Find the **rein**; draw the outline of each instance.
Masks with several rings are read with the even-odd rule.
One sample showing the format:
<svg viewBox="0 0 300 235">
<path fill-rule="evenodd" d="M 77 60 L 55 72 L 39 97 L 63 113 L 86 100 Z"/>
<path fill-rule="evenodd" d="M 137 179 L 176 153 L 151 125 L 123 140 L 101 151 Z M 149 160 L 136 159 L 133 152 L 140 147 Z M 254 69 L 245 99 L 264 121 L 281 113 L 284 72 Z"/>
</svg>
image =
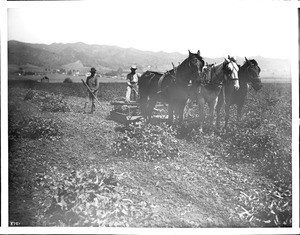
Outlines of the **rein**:
<svg viewBox="0 0 300 235">
<path fill-rule="evenodd" d="M 176 80 L 176 73 L 177 71 L 174 67 L 174 75 L 170 73 L 172 72 L 168 71 L 163 75 L 170 75 L 174 80 L 175 82 Z"/>
<path fill-rule="evenodd" d="M 197 60 L 202 61 L 203 65 L 205 63 L 204 62 L 201 56 L 199 54 L 199 58 L 195 56 L 192 57 L 190 56 L 187 58 L 180 64 L 176 67 L 175 67 L 173 63 L 173 70 L 174 71 L 170 70 L 166 72 L 159 78 L 158 85 L 158 92 L 156 93 L 160 93 L 167 89 L 171 86 L 179 86 L 184 88 L 186 86 L 187 88 L 189 83 L 192 79 L 192 82 L 197 79 L 196 76 L 199 75 L 199 69 L 196 69 L 194 72 L 192 67 L 199 67 L 195 64 L 199 61 Z M 166 77 L 169 78 L 169 81 L 165 87 L 162 87 L 163 82 Z M 185 78 L 190 78 L 187 82 Z M 184 75 L 186 72 L 189 75 Z M 182 77 L 181 74 L 183 74 L 183 75 Z M 170 80 L 171 77 L 171 82 Z"/>
<path fill-rule="evenodd" d="M 223 77 L 223 80 L 221 77 L 221 80 L 219 75 L 217 75 L 215 66 L 213 66 L 214 70 L 214 73 L 218 80 L 220 80 L 222 81 L 218 83 L 214 82 L 214 84 L 223 85 L 224 83 L 222 82 L 226 79 Z M 225 67 L 224 69 L 225 65 L 223 62 L 223 66 L 222 70 L 224 70 L 224 74 L 225 76 Z"/>
<path fill-rule="evenodd" d="M 201 85 L 201 83 L 205 85 L 205 86 L 210 85 L 215 85 L 222 86 L 224 85 L 223 81 L 224 83 L 225 78 L 220 78 L 221 75 L 217 74 L 216 71 L 216 67 L 214 64 L 211 69 L 211 73 L 213 73 L 213 75 L 211 75 L 211 77 L 214 76 L 218 79 L 215 79 L 221 82 L 216 82 L 211 80 L 213 79 L 209 79 L 212 81 L 206 82 L 200 82 Z M 221 69 L 225 70 L 225 62 L 223 62 L 223 68 Z M 240 80 L 237 78 L 232 78 L 229 80 Z M 234 65 L 233 68 L 233 69 L 237 71 L 237 70 Z M 224 76 L 226 76 L 225 71 L 224 72 Z M 230 63 L 233 63 L 231 60 Z"/>
<path fill-rule="evenodd" d="M 209 79 L 212 81 L 207 82 L 209 83 L 204 83 L 204 85 L 216 85 L 221 86 L 225 84 L 223 83 L 224 77 L 222 80 L 222 78 L 220 79 L 220 74 L 219 76 L 216 72 L 216 67 L 214 64 L 211 69 L 211 72 L 214 73 L 215 77 L 217 77 L 218 80 L 221 80 L 222 81 L 218 83 L 213 81 L 212 80 L 213 79 Z M 224 64 L 223 62 L 223 68 L 221 69 L 224 69 Z M 212 75 L 211 76 L 212 78 Z"/>
<path fill-rule="evenodd" d="M 160 79 L 159 79 L 161 82 L 159 82 L 159 91 L 156 93 L 160 93 L 164 90 L 165 90 L 171 86 L 169 85 L 162 90 L 162 89 L 161 85 L 163 79 L 167 76 L 171 76 L 172 80 L 172 84 L 174 85 L 183 84 L 181 85 L 186 85 L 188 86 L 185 81 L 178 80 L 178 75 L 177 77 L 178 71 L 178 67 L 181 66 L 181 67 L 186 66 L 186 62 L 188 62 L 185 60 L 178 66 L 177 67 L 173 66 L 174 67 L 173 69 L 168 71 L 164 73 Z M 191 61 L 193 60 L 197 60 L 197 58 L 192 58 L 194 59 L 189 60 L 188 65 L 189 68 L 191 68 Z M 196 71 L 193 73 L 191 73 L 192 76 L 198 72 Z M 174 75 L 170 72 L 173 70 L 174 71 Z M 180 67 L 179 69 L 181 69 Z"/>
<path fill-rule="evenodd" d="M 159 79 L 158 84 L 159 90 L 158 88 L 157 94 L 161 93 L 168 88 L 170 87 L 168 86 L 164 87 L 164 89 L 162 89 L 161 85 L 163 81 L 163 79 L 167 76 L 171 76 L 172 79 L 173 77 L 172 82 L 172 83 L 176 83 L 176 74 L 177 70 L 174 69 L 176 68 L 173 69 L 174 71 L 175 76 L 172 74 L 171 73 L 172 70 L 166 71 Z"/>
<path fill-rule="evenodd" d="M 167 76 L 171 76 L 172 79 L 173 77 L 173 82 L 177 83 L 176 82 L 176 74 L 177 70 L 173 69 L 174 71 L 174 75 L 170 72 L 173 70 L 166 71 L 162 76 L 162 78 L 165 78 Z"/>
</svg>

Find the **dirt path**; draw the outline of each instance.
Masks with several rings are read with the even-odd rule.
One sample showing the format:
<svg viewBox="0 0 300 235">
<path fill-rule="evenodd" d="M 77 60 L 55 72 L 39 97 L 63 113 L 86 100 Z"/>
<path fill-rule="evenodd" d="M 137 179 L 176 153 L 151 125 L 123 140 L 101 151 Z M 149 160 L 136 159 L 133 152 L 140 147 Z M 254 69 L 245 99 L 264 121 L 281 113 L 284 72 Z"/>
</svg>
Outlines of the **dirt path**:
<svg viewBox="0 0 300 235">
<path fill-rule="evenodd" d="M 95 114 L 84 114 L 81 110 L 85 99 L 76 97 L 67 97 L 67 101 L 72 107 L 73 112 L 59 113 L 41 112 L 40 107 L 30 100 L 24 101 L 27 89 L 10 89 L 9 103 L 11 118 L 16 121 L 25 115 L 29 116 L 33 115 L 51 119 L 59 122 L 62 129 L 63 135 L 59 140 L 36 140 L 11 142 L 9 159 L 11 168 L 18 166 L 11 172 L 10 191 L 10 221 L 17 221 L 24 225 L 35 225 L 35 207 L 31 199 L 34 194 L 31 182 L 35 180 L 33 173 L 42 172 L 50 165 L 58 167 L 59 169 L 78 168 L 83 164 L 94 164 L 100 168 L 113 169 L 116 174 L 124 176 L 120 182 L 125 187 L 137 192 L 138 197 L 154 205 L 153 211 L 157 217 L 157 227 L 219 227 L 246 226 L 237 215 L 237 208 L 239 204 L 239 197 L 241 192 L 247 192 L 252 188 L 267 190 L 270 186 L 270 181 L 256 176 L 254 171 L 246 166 L 229 166 L 216 154 L 212 155 L 209 148 L 196 146 L 185 140 L 179 140 L 182 157 L 169 160 L 161 160 L 149 163 L 126 158 L 113 156 L 110 146 L 117 136 L 117 129 L 120 125 L 103 117 L 103 113 L 108 114 L 111 107 L 108 102 L 102 102 L 102 109 L 98 106 Z M 31 160 L 39 164 L 31 165 Z"/>
</svg>

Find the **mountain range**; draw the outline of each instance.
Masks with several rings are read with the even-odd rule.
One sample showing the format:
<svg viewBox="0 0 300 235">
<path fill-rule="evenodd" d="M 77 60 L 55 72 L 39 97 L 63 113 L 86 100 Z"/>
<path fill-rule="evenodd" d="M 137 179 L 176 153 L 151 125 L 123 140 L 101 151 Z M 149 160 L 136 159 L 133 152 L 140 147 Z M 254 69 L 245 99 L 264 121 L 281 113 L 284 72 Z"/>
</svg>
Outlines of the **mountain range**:
<svg viewBox="0 0 300 235">
<path fill-rule="evenodd" d="M 75 43 L 64 43 L 40 44 L 26 43 L 12 40 L 8 42 L 8 58 L 9 68 L 15 68 L 26 65 L 43 68 L 54 69 L 64 68 L 68 70 L 82 70 L 85 68 L 96 67 L 97 71 L 106 72 L 116 70 L 120 68 L 127 72 L 132 64 L 136 64 L 141 72 L 149 69 L 162 72 L 172 68 L 172 62 L 176 66 L 187 57 L 188 51 L 186 55 L 176 52 L 173 53 L 144 51 L 133 48 L 122 48 L 117 46 L 101 45 L 89 45 L 81 42 Z M 248 57 L 248 59 L 255 59 L 261 68 L 261 76 L 265 77 L 291 78 L 291 62 L 287 59 L 266 58 L 261 56 Z M 205 61 L 209 63 L 217 63 L 223 61 L 224 57 L 212 58 L 208 58 L 202 55 Z M 245 57 L 237 57 L 238 64 L 242 64 Z"/>
</svg>

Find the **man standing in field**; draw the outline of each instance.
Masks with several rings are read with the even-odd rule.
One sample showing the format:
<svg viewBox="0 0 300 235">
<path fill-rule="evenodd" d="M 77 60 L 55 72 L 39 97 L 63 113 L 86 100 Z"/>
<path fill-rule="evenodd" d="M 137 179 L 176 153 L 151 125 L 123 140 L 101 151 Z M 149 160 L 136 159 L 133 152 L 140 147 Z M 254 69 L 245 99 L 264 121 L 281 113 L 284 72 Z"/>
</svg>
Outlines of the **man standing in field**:
<svg viewBox="0 0 300 235">
<path fill-rule="evenodd" d="M 92 67 L 90 71 L 91 75 L 87 77 L 86 82 L 87 86 L 90 88 L 91 92 L 88 89 L 87 92 L 86 101 L 84 107 L 84 112 L 89 102 L 91 102 L 91 112 L 92 114 L 95 110 L 95 98 L 93 96 L 97 97 L 99 87 L 99 83 L 98 79 L 95 75 L 96 73 L 96 69 Z M 92 95 L 94 94 L 94 96 Z"/>
<path fill-rule="evenodd" d="M 126 102 L 130 102 L 130 100 L 132 89 L 133 91 L 133 100 L 136 101 L 137 97 L 136 98 L 138 91 L 138 85 L 137 87 L 138 80 L 140 76 L 140 75 L 136 73 L 137 68 L 136 65 L 132 65 L 130 69 L 131 69 L 131 71 L 127 76 L 126 80 L 127 80 Z"/>
</svg>

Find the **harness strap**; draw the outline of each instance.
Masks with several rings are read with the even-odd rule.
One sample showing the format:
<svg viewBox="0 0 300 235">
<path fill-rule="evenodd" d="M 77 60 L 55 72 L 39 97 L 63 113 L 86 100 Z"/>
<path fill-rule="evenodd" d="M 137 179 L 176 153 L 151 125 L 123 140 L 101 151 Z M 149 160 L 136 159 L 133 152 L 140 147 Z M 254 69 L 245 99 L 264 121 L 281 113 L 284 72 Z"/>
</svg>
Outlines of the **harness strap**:
<svg viewBox="0 0 300 235">
<path fill-rule="evenodd" d="M 212 79 L 210 79 L 211 82 L 209 83 L 214 84 L 223 85 L 223 82 L 225 78 L 223 76 L 223 80 L 221 77 L 221 82 L 217 83 L 216 82 L 212 82 Z M 216 70 L 216 69 L 214 65 L 213 65 L 212 69 L 212 73 L 213 71 L 215 75 L 218 79 L 219 80 L 220 79 L 219 74 L 218 76 L 215 70 Z M 224 71 L 225 72 L 224 66 L 225 68 L 225 64 L 223 61 L 223 68 L 222 68 Z"/>
<path fill-rule="evenodd" d="M 174 79 L 173 80 L 171 84 L 180 85 L 182 83 L 182 85 L 188 85 L 185 82 L 181 82 L 177 80 L 177 71 L 178 65 L 176 68 L 173 64 L 174 69 L 173 67 L 174 75 L 169 71 L 168 71 L 162 75 L 159 79 L 158 84 L 158 92 L 156 93 L 161 93 L 162 91 L 162 83 L 164 78 L 169 75 L 170 76 Z M 191 69 L 191 61 L 193 60 L 189 60 L 188 65 Z M 198 71 L 196 71 L 192 73 L 191 72 L 192 76 L 198 73 Z M 163 89 L 165 90 L 170 86 L 167 86 Z M 180 64 L 181 65 L 183 65 L 184 62 Z M 192 59 L 196 59 L 198 58 L 194 58 Z"/>
</svg>

